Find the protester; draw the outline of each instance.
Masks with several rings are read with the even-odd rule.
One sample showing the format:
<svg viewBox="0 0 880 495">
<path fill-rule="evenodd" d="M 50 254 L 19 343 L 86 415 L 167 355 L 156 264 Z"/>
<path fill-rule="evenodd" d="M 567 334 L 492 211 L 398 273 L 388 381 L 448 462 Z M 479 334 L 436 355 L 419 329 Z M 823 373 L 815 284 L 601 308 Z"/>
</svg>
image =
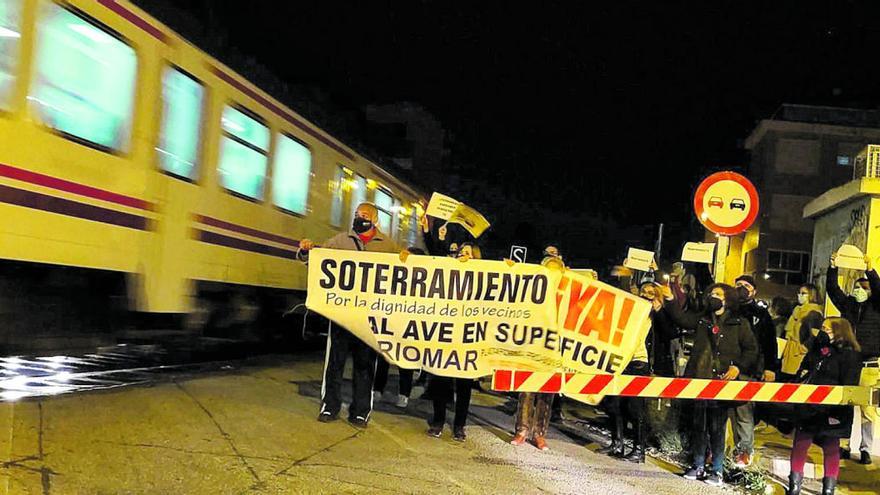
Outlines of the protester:
<svg viewBox="0 0 880 495">
<path fill-rule="evenodd" d="M 398 396 L 395 405 L 400 408 L 405 408 L 409 405 L 409 400 L 413 387 L 413 381 L 415 370 L 409 369 L 399 368 L 398 373 L 399 378 L 398 383 Z M 382 399 L 388 379 L 390 368 L 388 361 L 383 358 L 377 358 L 376 372 L 373 384 L 373 399 L 374 403 Z M 408 252 L 412 255 L 426 255 L 425 251 L 416 247 L 409 247 Z"/>
<path fill-rule="evenodd" d="M 645 283 L 640 286 L 639 296 L 651 302 L 653 307 L 650 314 L 651 326 L 645 342 L 651 371 L 656 376 L 670 377 L 674 376 L 674 366 L 672 348 L 672 341 L 678 337 L 678 330 L 668 313 L 662 310 L 664 300 L 663 289 L 655 283 Z"/>
<path fill-rule="evenodd" d="M 787 299 L 781 296 L 776 296 L 771 301 L 768 311 L 773 321 L 775 328 L 777 338 L 785 339 L 785 327 L 787 322 L 791 315 L 793 310 L 791 302 Z"/>
<path fill-rule="evenodd" d="M 612 441 L 610 447 L 601 450 L 613 457 L 619 457 L 630 462 L 644 463 L 646 446 L 646 411 L 645 399 L 641 398 L 607 397 L 605 402 L 611 424 Z M 668 334 L 658 338 L 657 333 L 672 331 L 667 315 L 662 311 L 663 303 L 663 294 L 659 285 L 654 282 L 642 283 L 639 289 L 640 297 L 651 302 L 652 306 L 651 313 L 652 325 L 646 338 L 635 351 L 629 364 L 622 373 L 627 375 L 647 376 L 651 374 L 651 362 L 657 362 L 656 358 L 651 357 L 652 353 L 658 350 L 657 340 L 670 340 Z M 627 422 L 631 422 L 633 429 L 633 448 L 627 455 L 625 451 L 625 431 Z M 671 371 L 671 354 L 668 353 L 668 344 L 665 348 L 669 369 Z"/>
<path fill-rule="evenodd" d="M 331 322 L 327 343 L 321 399 L 321 407 L 318 420 L 322 422 L 336 421 L 342 405 L 341 398 L 344 366 L 350 354 L 353 360 L 353 399 L 349 409 L 348 422 L 355 426 L 363 429 L 367 426 L 372 409 L 372 397 L 371 390 L 376 367 L 376 354 L 374 350 L 345 329 Z M 399 248 L 396 243 L 379 230 L 379 217 L 377 208 L 370 203 L 363 203 L 357 206 L 350 231 L 338 234 L 327 241 L 321 247 L 344 250 L 378 252 L 398 252 Z M 317 245 L 309 239 L 301 239 L 296 256 L 299 260 L 307 262 L 309 251 Z"/>
<path fill-rule="evenodd" d="M 839 440 L 850 435 L 853 419 L 853 409 L 848 406 L 804 406 L 797 408 L 796 428 L 791 455 L 791 472 L 789 478 L 789 495 L 800 495 L 803 481 L 803 471 L 810 443 L 815 443 L 822 447 L 824 471 L 822 495 L 834 495 L 838 477 L 840 459 Z M 814 340 L 797 373 L 797 381 L 817 385 L 858 385 L 860 375 L 860 348 L 850 324 L 845 318 L 836 317 L 825 319 L 820 333 Z"/>
<path fill-rule="evenodd" d="M 819 304 L 818 290 L 816 286 L 808 283 L 799 287 L 797 295 L 797 304 L 785 326 L 785 335 L 786 343 L 784 348 L 780 370 L 783 380 L 792 381 L 800 367 L 802 360 L 809 348 L 800 340 L 801 319 L 812 311 L 823 313 L 822 308 Z"/>
<path fill-rule="evenodd" d="M 541 451 L 549 450 L 545 438 L 551 417 L 552 404 L 554 399 L 554 394 L 526 392 L 519 394 L 517 409 L 515 416 L 515 428 L 516 434 L 510 443 L 517 446 L 522 445 L 529 440 Z M 565 266 L 555 246 L 549 246 L 544 251 L 545 256 L 542 261 L 542 266 L 555 270 L 563 271 Z"/>
<path fill-rule="evenodd" d="M 674 288 L 673 293 L 677 290 L 680 290 L 685 302 L 685 309 L 693 309 L 697 301 L 697 286 L 696 277 L 692 274 L 687 272 L 686 268 L 683 262 L 677 262 L 672 264 L 672 269 L 670 281 L 670 286 Z"/>
<path fill-rule="evenodd" d="M 831 258 L 826 277 L 826 286 L 828 295 L 834 305 L 849 322 L 853 328 L 856 336 L 861 345 L 862 361 L 876 359 L 880 354 L 880 279 L 872 266 L 872 262 L 870 256 L 865 256 L 866 269 L 865 276 L 856 280 L 851 296 L 846 296 L 839 286 L 837 260 L 836 252 Z M 873 442 L 873 423 L 867 413 L 867 407 L 860 407 L 861 419 L 860 464 L 868 464 L 872 462 L 870 453 Z M 849 437 L 845 440 L 847 445 L 841 452 L 843 458 L 850 459 Z"/>
<path fill-rule="evenodd" d="M 680 327 L 694 330 L 694 347 L 684 372 L 688 378 L 737 380 L 743 371 L 752 369 L 758 357 L 758 348 L 756 340 L 748 322 L 738 314 L 738 296 L 733 287 L 725 284 L 715 284 L 709 287 L 706 303 L 708 311 L 703 313 L 684 312 L 673 301 L 672 294 L 664 294 L 667 302 L 663 307 Z M 694 426 L 691 446 L 694 465 L 683 475 L 686 479 L 701 480 L 711 485 L 719 486 L 723 485 L 723 465 L 725 450 L 726 422 L 730 405 L 723 401 L 708 401 L 700 400 L 694 404 Z M 712 455 L 712 465 L 710 470 L 705 470 L 707 443 Z"/>
<path fill-rule="evenodd" d="M 469 379 L 444 377 L 434 375 L 429 382 L 429 394 L 433 402 L 433 417 L 429 424 L 427 435 L 437 438 L 441 436 L 446 419 L 446 406 L 452 396 L 454 387 L 455 414 L 453 424 L 453 439 L 462 442 L 466 440 L 465 427 L 470 403 L 473 380 Z M 458 259 L 463 262 L 473 259 L 481 259 L 479 247 L 467 242 L 458 247 Z"/>
<path fill-rule="evenodd" d="M 779 370 L 779 361 L 775 328 L 768 311 L 755 300 L 757 292 L 754 278 L 748 275 L 741 275 L 734 282 L 740 298 L 739 314 L 749 322 L 757 342 L 759 356 L 753 369 L 743 371 L 741 378 L 751 380 L 774 381 Z M 742 468 L 750 465 L 753 452 L 755 427 L 755 415 L 756 405 L 752 402 L 747 402 L 731 409 L 731 420 L 735 447 L 734 461 L 736 466 Z"/>
</svg>

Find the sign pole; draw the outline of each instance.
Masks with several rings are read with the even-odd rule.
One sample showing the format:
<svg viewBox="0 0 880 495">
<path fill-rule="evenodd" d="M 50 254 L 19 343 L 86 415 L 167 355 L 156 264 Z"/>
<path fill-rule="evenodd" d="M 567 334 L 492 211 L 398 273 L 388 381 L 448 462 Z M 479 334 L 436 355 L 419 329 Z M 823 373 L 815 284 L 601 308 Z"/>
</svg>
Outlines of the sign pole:
<svg viewBox="0 0 880 495">
<path fill-rule="evenodd" d="M 718 236 L 717 249 L 715 257 L 715 264 L 714 281 L 717 283 L 725 283 L 726 260 L 729 249 L 730 237 L 725 235 Z"/>
</svg>

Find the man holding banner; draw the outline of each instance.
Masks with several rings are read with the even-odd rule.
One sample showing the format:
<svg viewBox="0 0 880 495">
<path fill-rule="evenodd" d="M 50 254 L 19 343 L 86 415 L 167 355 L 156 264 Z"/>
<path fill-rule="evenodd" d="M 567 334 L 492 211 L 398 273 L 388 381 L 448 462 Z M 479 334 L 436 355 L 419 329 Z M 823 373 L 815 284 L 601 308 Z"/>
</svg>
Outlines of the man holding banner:
<svg viewBox="0 0 880 495">
<path fill-rule="evenodd" d="M 318 420 L 322 422 L 329 422 L 337 419 L 341 406 L 341 394 L 344 367 L 349 354 L 353 357 L 353 398 L 349 410 L 348 420 L 353 426 L 366 428 L 372 409 L 372 385 L 375 374 L 376 362 L 376 354 L 374 350 L 343 327 L 331 322 L 330 330 L 328 335 L 321 398 L 321 407 Z M 321 246 L 325 248 L 354 251 L 382 252 L 389 253 L 400 252 L 397 244 L 378 229 L 378 209 L 370 203 L 362 203 L 356 208 L 351 231 L 334 236 Z M 311 240 L 301 239 L 297 258 L 307 263 L 309 251 L 316 246 Z"/>
</svg>

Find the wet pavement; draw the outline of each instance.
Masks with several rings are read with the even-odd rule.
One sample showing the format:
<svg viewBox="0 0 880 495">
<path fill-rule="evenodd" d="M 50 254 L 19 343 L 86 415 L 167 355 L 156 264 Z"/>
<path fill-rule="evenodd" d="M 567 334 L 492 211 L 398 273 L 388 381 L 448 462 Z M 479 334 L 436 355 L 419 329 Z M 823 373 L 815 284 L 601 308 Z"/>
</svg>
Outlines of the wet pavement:
<svg viewBox="0 0 880 495">
<path fill-rule="evenodd" d="M 169 373 L 185 373 L 211 371 L 230 365 L 228 361 L 222 359 L 223 353 L 214 354 L 213 359 L 193 360 L 191 354 L 178 352 L 170 353 L 160 345 L 119 345 L 100 349 L 96 352 L 79 355 L 31 356 L 0 357 L 0 401 L 11 401 L 28 398 L 38 398 L 85 391 L 115 388 L 130 385 L 150 383 Z"/>
<path fill-rule="evenodd" d="M 319 353 L 281 358 L 264 358 L 208 373 L 163 373 L 148 386 L 134 386 L 102 391 L 33 398 L 0 404 L 0 456 L 0 493 L 25 494 L 115 494 L 378 493 L 531 494 L 536 493 L 675 494 L 724 493 L 722 489 L 684 480 L 657 462 L 636 466 L 593 453 L 599 445 L 570 432 L 554 429 L 549 436 L 550 452 L 541 452 L 529 446 L 511 447 L 512 420 L 505 410 L 506 397 L 476 393 L 466 443 L 453 442 L 449 428 L 439 440 L 425 435 L 430 404 L 415 398 L 405 411 L 380 401 L 367 429 L 359 430 L 342 421 L 326 424 L 316 423 L 322 359 Z M 18 370 L 63 373 L 52 360 L 38 359 L 14 362 Z M 118 355 L 118 369 L 137 377 L 137 361 Z M 88 361 L 72 372 L 87 373 Z M 388 401 L 396 387 L 391 380 Z"/>
</svg>

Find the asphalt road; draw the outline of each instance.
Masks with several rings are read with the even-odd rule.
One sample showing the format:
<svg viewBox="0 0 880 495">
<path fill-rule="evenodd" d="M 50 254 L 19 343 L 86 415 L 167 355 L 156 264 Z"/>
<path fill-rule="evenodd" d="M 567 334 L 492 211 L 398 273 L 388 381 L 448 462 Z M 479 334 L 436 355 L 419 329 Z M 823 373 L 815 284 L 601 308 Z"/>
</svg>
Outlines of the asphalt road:
<svg viewBox="0 0 880 495">
<path fill-rule="evenodd" d="M 238 368 L 188 374 L 163 373 L 146 384 L 105 390 L 22 399 L 0 403 L 0 456 L 0 492 L 15 494 L 154 494 L 337 493 L 537 494 L 541 493 L 674 494 L 723 493 L 702 483 L 687 481 L 650 461 L 645 465 L 626 464 L 592 452 L 597 446 L 554 429 L 550 434 L 550 452 L 509 445 L 512 426 L 503 397 L 476 393 L 466 443 L 453 442 L 449 428 L 439 440 L 425 435 L 430 404 L 416 399 L 403 412 L 388 402 L 380 402 L 367 430 L 359 430 L 342 421 L 324 424 L 316 422 L 322 361 L 318 353 L 295 357 L 246 363 Z M 397 390 L 392 378 L 387 399 Z"/>
</svg>

